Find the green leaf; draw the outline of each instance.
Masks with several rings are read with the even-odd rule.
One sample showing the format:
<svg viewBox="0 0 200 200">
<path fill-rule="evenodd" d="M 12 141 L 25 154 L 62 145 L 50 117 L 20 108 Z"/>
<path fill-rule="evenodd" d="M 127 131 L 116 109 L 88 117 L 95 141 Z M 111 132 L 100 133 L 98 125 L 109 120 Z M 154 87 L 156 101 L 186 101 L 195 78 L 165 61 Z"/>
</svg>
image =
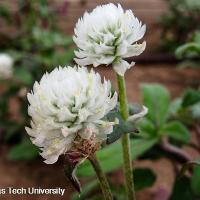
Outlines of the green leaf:
<svg viewBox="0 0 200 200">
<path fill-rule="evenodd" d="M 35 40 L 40 49 L 44 49 L 43 50 L 47 49 L 51 49 L 56 47 L 57 46 L 67 46 L 71 45 L 73 41 L 72 38 L 73 37 L 67 37 L 59 32 L 55 32 L 46 30 L 36 27 L 34 28 L 33 29 L 33 37 Z"/>
<path fill-rule="evenodd" d="M 143 120 L 139 122 L 138 127 L 139 125 L 140 135 L 143 135 L 155 137 L 157 136 L 157 131 L 154 125 L 151 121 L 146 118 L 143 119 Z"/>
<path fill-rule="evenodd" d="M 162 129 L 160 131 L 161 134 L 166 134 L 172 138 L 179 141 L 184 143 L 188 143 L 190 140 L 190 132 L 188 130 L 181 122 L 177 121 L 172 121 L 174 122 L 170 122 L 164 125 Z"/>
<path fill-rule="evenodd" d="M 195 199 L 192 192 L 190 185 L 190 180 L 189 178 L 184 176 L 184 177 L 181 178 L 176 180 L 175 184 L 174 185 L 172 194 L 169 200 L 193 200 Z"/>
<path fill-rule="evenodd" d="M 65 66 L 71 62 L 73 60 L 74 56 L 74 49 L 68 49 L 67 51 L 63 52 L 57 52 L 56 54 L 56 51 L 53 55 L 53 57 L 50 57 L 50 61 L 52 64 L 52 61 L 54 65 L 57 66 Z"/>
<path fill-rule="evenodd" d="M 194 193 L 194 194 L 199 196 L 200 198 L 200 161 L 197 162 L 196 160 L 196 164 L 198 165 L 194 168 L 192 179 L 191 182 L 191 186 Z"/>
<path fill-rule="evenodd" d="M 157 127 L 159 127 L 163 125 L 167 118 L 169 108 L 170 96 L 168 91 L 163 86 L 155 84 L 149 85 L 146 84 L 142 86 L 142 89 L 144 104 L 149 110 L 147 116 L 147 118 L 151 120 Z"/>
<path fill-rule="evenodd" d="M 192 89 L 188 89 L 184 95 L 182 105 L 183 107 L 187 107 L 195 104 L 199 102 L 200 102 L 200 91 L 199 91 Z"/>
<path fill-rule="evenodd" d="M 8 158 L 11 160 L 17 161 L 20 160 L 32 160 L 36 158 L 39 154 L 39 151 L 38 150 L 30 141 L 26 140 L 25 141 L 21 141 L 23 142 L 15 146 L 9 151 Z"/>
<path fill-rule="evenodd" d="M 0 17 L 5 19 L 6 20 L 8 21 L 6 22 L 11 22 L 12 21 L 11 18 L 11 13 L 9 11 L 8 7 L 3 5 L 0 5 Z"/>
<path fill-rule="evenodd" d="M 169 111 L 169 115 L 172 116 L 176 116 L 181 108 L 182 103 L 182 99 L 180 98 L 178 98 L 176 99 L 170 103 Z"/>
<path fill-rule="evenodd" d="M 97 151 L 97 156 L 103 168 L 103 171 L 106 173 L 119 169 L 122 165 L 123 164 L 122 149 L 121 144 L 122 143 L 118 142 L 116 143 L 115 143 L 106 147 L 98 152 Z M 133 139 L 135 140 L 131 140 L 131 151 L 132 159 L 135 159 L 144 153 L 155 145 L 157 141 L 157 139 Z M 87 177 L 95 176 L 95 173 L 93 169 L 88 161 L 86 161 L 78 167 L 77 172 L 78 176 Z"/>
<path fill-rule="evenodd" d="M 14 74 L 14 75 L 16 79 L 24 84 L 29 85 L 31 85 L 33 81 L 33 78 L 31 72 L 30 72 L 27 70 L 23 68 L 16 68 Z"/>
<path fill-rule="evenodd" d="M 200 32 L 198 31 L 196 31 L 193 36 L 192 40 L 196 43 L 199 43 L 200 45 Z M 197 0 L 196 0 L 196 2 L 200 2 Z M 198 5 L 198 7 L 199 7 L 199 6 Z"/>
<path fill-rule="evenodd" d="M 134 170 L 134 178 L 135 186 L 135 190 L 138 191 L 142 190 L 148 187 L 150 187 L 154 184 L 156 180 L 156 176 L 154 172 L 151 170 L 147 168 L 138 168 Z"/>
<path fill-rule="evenodd" d="M 188 43 L 187 43 L 183 45 L 178 48 L 177 49 L 175 53 L 177 57 L 178 58 L 182 58 L 186 56 L 188 57 L 192 57 L 195 56 L 200 55 L 200 44 L 192 42 Z"/>
<path fill-rule="evenodd" d="M 116 121 L 116 119 L 120 122 L 114 126 L 113 131 L 112 133 L 108 135 L 106 143 L 109 144 L 111 144 L 115 142 L 119 139 L 120 139 L 122 135 L 129 133 L 131 133 L 138 132 L 138 131 L 133 123 L 126 121 L 123 120 L 121 116 L 119 111 L 117 109 L 116 111 L 112 111 L 106 116 L 108 121 L 112 122 Z"/>
</svg>

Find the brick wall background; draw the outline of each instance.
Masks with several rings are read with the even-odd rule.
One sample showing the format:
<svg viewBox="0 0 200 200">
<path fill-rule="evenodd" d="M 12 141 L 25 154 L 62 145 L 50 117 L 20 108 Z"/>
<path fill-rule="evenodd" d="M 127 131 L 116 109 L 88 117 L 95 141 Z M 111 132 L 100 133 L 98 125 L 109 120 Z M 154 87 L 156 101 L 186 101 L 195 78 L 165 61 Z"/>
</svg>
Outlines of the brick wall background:
<svg viewBox="0 0 200 200">
<path fill-rule="evenodd" d="M 148 51 L 153 49 L 157 47 L 160 40 L 160 29 L 158 23 L 160 17 L 163 13 L 167 12 L 167 6 L 165 0 L 50 0 L 51 6 L 54 8 L 61 7 L 65 4 L 67 4 L 67 9 L 64 15 L 57 15 L 57 20 L 60 26 L 66 33 L 71 34 L 73 33 L 73 29 L 78 18 L 87 10 L 89 11 L 96 7 L 97 5 L 111 2 L 114 3 L 120 3 L 123 7 L 128 9 L 132 9 L 136 16 L 140 19 L 147 25 L 147 33 L 145 37 L 147 41 L 149 46 Z M 8 4 L 10 9 L 14 11 L 16 10 L 16 0 L 0 0 L 0 4 Z M 0 24 L 1 28 L 3 26 Z"/>
</svg>

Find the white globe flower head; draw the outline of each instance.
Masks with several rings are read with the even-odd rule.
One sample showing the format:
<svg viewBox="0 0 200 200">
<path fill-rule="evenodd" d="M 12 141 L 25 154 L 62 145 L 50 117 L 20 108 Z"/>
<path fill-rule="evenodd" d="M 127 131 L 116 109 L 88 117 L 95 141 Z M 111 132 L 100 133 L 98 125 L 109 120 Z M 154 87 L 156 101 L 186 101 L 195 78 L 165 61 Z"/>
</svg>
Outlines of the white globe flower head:
<svg viewBox="0 0 200 200">
<path fill-rule="evenodd" d="M 50 73 L 45 73 L 39 83 L 35 82 L 32 92 L 27 95 L 30 104 L 28 110 L 29 115 L 32 117 L 31 128 L 26 128 L 27 133 L 31 136 L 32 142 L 40 148 L 42 152 L 41 154 L 47 164 L 51 164 L 56 162 L 61 154 L 64 154 L 74 148 L 75 143 L 77 147 L 77 142 L 81 139 L 89 141 L 90 139 L 93 141 L 100 142 L 106 139 L 107 134 L 112 134 L 114 122 L 109 122 L 104 119 L 105 115 L 115 107 L 117 103 L 117 93 L 111 94 L 111 82 L 106 80 L 102 83 L 100 75 L 92 70 L 88 71 L 86 67 L 69 67 L 57 68 Z"/>
<path fill-rule="evenodd" d="M 7 54 L 3 53 L 1 53 L 0 56 L 0 79 L 8 79 L 12 77 L 13 73 L 13 61 L 12 57 Z"/>
<path fill-rule="evenodd" d="M 110 3 L 110 4 L 99 6 L 90 13 L 86 12 L 83 17 L 79 19 L 74 30 L 75 35 L 73 38 L 79 50 L 74 52 L 76 56 L 75 60 L 78 64 L 83 66 L 92 64 L 95 68 L 96 67 L 103 64 L 107 65 L 112 64 L 115 70 L 118 74 L 123 76 L 127 69 L 128 69 L 135 64 L 134 62 L 130 63 L 124 60 L 126 58 L 139 55 L 145 50 L 146 46 L 146 42 L 139 44 L 136 42 L 144 36 L 146 30 L 146 26 L 144 25 L 136 18 L 131 10 L 123 10 L 120 4 L 116 5 Z"/>
</svg>

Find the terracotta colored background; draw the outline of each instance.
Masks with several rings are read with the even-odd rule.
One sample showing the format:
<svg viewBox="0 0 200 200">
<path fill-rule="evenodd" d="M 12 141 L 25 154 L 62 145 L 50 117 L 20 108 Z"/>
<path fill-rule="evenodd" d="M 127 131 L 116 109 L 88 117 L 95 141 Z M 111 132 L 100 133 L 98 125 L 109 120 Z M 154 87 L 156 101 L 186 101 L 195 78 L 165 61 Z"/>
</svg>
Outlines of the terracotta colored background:
<svg viewBox="0 0 200 200">
<path fill-rule="evenodd" d="M 73 29 L 79 17 L 82 16 L 85 11 L 90 11 L 98 5 L 112 2 L 113 3 L 120 3 L 124 8 L 128 9 L 132 9 L 135 14 L 140 20 L 147 25 L 147 33 L 145 37 L 148 45 L 147 52 L 148 52 L 157 47 L 160 40 L 160 29 L 158 24 L 160 17 L 163 13 L 167 12 L 167 5 L 165 0 L 100 0 L 48 0 L 51 5 L 52 9 L 58 9 L 64 10 L 62 14 L 57 15 L 57 20 L 60 26 L 66 33 L 71 34 L 73 33 Z M 10 10 L 16 11 L 16 0 L 0 0 L 0 4 L 5 4 L 9 5 Z"/>
</svg>

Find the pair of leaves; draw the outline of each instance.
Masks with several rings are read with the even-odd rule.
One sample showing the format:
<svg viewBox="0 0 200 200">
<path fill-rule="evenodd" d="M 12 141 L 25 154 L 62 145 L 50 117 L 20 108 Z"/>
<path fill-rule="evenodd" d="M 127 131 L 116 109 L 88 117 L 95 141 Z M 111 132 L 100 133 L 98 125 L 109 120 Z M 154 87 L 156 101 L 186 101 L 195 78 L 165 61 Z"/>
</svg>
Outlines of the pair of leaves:
<svg viewBox="0 0 200 200">
<path fill-rule="evenodd" d="M 160 137 L 165 134 L 174 139 L 179 141 L 183 143 L 188 143 L 190 139 L 190 134 L 188 130 L 181 122 L 177 121 L 169 121 L 169 116 L 173 111 L 172 112 L 172 107 L 170 104 L 170 97 L 169 92 L 162 86 L 157 84 L 153 84 L 151 85 L 143 85 L 142 90 L 144 102 L 145 106 L 147 106 L 149 110 L 147 117 L 147 119 L 143 120 L 140 125 L 141 129 L 141 132 L 152 137 Z M 174 103 L 173 105 L 173 110 L 174 108 Z"/>
</svg>

